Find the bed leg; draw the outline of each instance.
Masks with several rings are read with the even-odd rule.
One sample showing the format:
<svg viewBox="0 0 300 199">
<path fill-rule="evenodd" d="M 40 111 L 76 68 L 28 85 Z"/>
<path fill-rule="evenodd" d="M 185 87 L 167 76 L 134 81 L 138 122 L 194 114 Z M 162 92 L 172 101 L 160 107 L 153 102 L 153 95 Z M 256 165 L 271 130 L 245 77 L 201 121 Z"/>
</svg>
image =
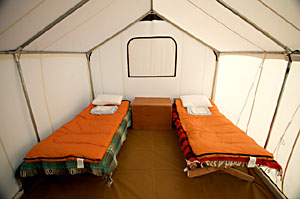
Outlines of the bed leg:
<svg viewBox="0 0 300 199">
<path fill-rule="evenodd" d="M 238 178 L 249 182 L 253 182 L 255 178 L 254 177 L 250 175 L 240 171 L 234 168 L 223 168 L 225 169 L 221 169 L 225 172 Z"/>
<path fill-rule="evenodd" d="M 113 182 L 112 175 L 112 173 L 109 174 L 111 175 L 106 175 L 105 177 L 106 183 L 106 187 L 109 188 L 110 188 Z"/>
<path fill-rule="evenodd" d="M 249 182 L 253 182 L 255 178 L 252 176 L 236 169 L 231 167 L 227 168 L 221 167 L 204 167 L 202 168 L 197 168 L 190 170 L 187 172 L 187 176 L 191 178 L 194 177 L 202 176 L 203 175 L 218 171 L 220 170 L 234 176 L 238 178 Z"/>
<path fill-rule="evenodd" d="M 201 176 L 207 174 L 220 170 L 219 168 L 211 167 L 204 167 L 202 168 L 196 168 L 192 170 L 189 170 L 187 173 L 188 177 L 192 178 L 193 177 Z"/>
</svg>

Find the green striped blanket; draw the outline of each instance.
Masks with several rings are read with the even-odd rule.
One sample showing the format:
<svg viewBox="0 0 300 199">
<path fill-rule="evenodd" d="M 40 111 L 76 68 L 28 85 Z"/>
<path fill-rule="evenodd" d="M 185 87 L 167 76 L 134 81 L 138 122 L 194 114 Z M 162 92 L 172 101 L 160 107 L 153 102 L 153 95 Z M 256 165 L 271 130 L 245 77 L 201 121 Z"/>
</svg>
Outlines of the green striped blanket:
<svg viewBox="0 0 300 199">
<path fill-rule="evenodd" d="M 118 154 L 123 143 L 126 139 L 127 132 L 127 128 L 131 126 L 131 106 L 128 111 L 117 131 L 114 136 L 104 156 L 100 163 L 94 163 L 84 162 L 84 168 L 77 168 L 77 161 L 66 161 L 48 162 L 44 161 L 36 162 L 23 162 L 19 167 L 16 175 L 22 178 L 29 177 L 46 174 L 47 175 L 67 175 L 71 174 L 71 175 L 87 173 L 91 173 L 97 176 L 104 176 L 109 186 L 111 183 L 111 176 L 113 172 L 117 166 L 117 161 L 116 157 Z"/>
</svg>

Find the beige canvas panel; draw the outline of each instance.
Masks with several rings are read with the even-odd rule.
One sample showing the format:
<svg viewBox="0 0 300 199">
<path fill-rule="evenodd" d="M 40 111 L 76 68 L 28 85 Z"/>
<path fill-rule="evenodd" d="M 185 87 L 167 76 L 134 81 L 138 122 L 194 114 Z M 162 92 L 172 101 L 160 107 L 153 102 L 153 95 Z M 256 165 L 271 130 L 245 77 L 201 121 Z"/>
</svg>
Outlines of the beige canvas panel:
<svg viewBox="0 0 300 199">
<path fill-rule="evenodd" d="M 249 0 L 246 7 L 244 1 L 229 0 L 222 0 L 236 10 L 243 14 L 247 18 L 268 33 L 285 45 L 294 50 L 300 48 L 300 40 L 297 38 L 300 38 L 300 31 L 299 31 L 293 27 L 283 19 L 279 16 L 266 7 L 258 1 L 254 0 Z M 283 3 L 279 5 L 284 7 L 285 1 L 280 1 Z"/>
</svg>

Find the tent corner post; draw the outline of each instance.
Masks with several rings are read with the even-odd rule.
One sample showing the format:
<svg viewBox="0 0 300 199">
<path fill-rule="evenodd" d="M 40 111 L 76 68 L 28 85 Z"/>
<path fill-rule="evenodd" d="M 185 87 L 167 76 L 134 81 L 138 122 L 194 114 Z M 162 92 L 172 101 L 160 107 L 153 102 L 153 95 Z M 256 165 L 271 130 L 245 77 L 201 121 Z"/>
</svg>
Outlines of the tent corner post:
<svg viewBox="0 0 300 199">
<path fill-rule="evenodd" d="M 265 143 L 264 148 L 266 149 L 268 145 L 271 133 L 274 125 L 275 119 L 277 115 L 279 106 L 280 106 L 284 90 L 285 90 L 287 80 L 291 66 L 292 60 L 289 60 L 287 66 L 284 78 L 281 89 L 279 95 L 276 105 L 276 106 L 272 119 L 269 130 Z"/>
<path fill-rule="evenodd" d="M 217 51 L 213 51 L 216 57 L 215 73 L 214 74 L 213 85 L 211 97 L 212 101 L 215 101 L 216 85 L 217 83 L 217 77 L 219 69 L 219 61 L 220 53 Z"/>
<path fill-rule="evenodd" d="M 95 97 L 93 84 L 92 77 L 91 69 L 90 60 L 91 56 L 93 51 L 90 51 L 86 53 L 87 64 L 88 68 L 88 74 L 90 87 L 91 97 L 90 95 L 92 101 Z"/>
<path fill-rule="evenodd" d="M 22 50 L 22 48 L 18 48 L 13 55 L 15 62 L 17 66 L 18 72 L 21 82 L 22 88 L 25 98 L 27 106 L 30 116 L 32 124 L 34 128 L 35 133 L 37 141 L 38 142 L 40 142 L 40 138 L 37 126 L 33 112 L 33 111 L 30 100 L 27 88 L 25 84 L 25 82 L 21 66 L 20 61 L 21 54 Z"/>
</svg>

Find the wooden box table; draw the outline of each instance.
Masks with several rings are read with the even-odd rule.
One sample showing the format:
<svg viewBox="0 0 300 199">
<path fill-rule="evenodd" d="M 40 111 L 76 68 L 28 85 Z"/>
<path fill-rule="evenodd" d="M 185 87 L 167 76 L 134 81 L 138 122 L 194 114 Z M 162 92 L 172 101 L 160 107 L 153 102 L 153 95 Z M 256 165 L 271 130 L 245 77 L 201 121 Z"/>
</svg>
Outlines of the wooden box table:
<svg viewBox="0 0 300 199">
<path fill-rule="evenodd" d="M 133 102 L 132 105 L 132 113 L 133 129 L 143 129 L 160 130 L 164 130 L 171 129 L 172 125 L 172 103 L 170 99 L 171 98 L 162 98 L 136 97 Z"/>
</svg>

